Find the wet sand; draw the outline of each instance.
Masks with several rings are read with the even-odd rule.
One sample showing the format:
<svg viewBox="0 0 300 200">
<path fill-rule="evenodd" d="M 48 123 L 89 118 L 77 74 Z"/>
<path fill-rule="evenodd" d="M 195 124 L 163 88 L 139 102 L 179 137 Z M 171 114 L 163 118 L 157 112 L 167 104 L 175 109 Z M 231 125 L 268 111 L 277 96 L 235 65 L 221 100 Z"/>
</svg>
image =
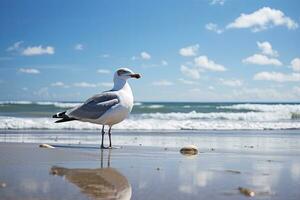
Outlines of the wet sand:
<svg viewBox="0 0 300 200">
<path fill-rule="evenodd" d="M 117 133 L 112 137 L 119 148 L 108 150 L 100 150 L 96 144 L 89 144 L 90 138 L 86 140 L 82 139 L 80 144 L 73 142 L 62 143 L 58 140 L 65 137 L 66 133 L 46 133 L 57 139 L 50 142 L 57 147 L 53 149 L 39 148 L 39 144 L 49 140 L 49 137 L 40 141 L 36 138 L 37 143 L 27 143 L 25 135 L 25 143 L 17 143 L 10 139 L 4 143 L 3 138 L 3 132 L 0 138 L 0 199 L 141 199 L 145 200 L 162 199 L 252 199 L 300 199 L 300 134 L 295 131 L 286 131 L 285 133 L 255 132 L 237 133 L 225 132 L 221 133 L 209 132 L 196 133 L 192 132 L 158 133 Z M 200 154 L 193 156 L 185 156 L 180 153 L 180 148 L 186 144 L 195 144 L 198 148 Z M 255 197 L 247 197 L 238 187 L 249 189 L 255 193 Z M 83 137 L 92 137 L 94 133 L 88 133 Z M 8 134 L 22 134 L 13 132 Z M 121 146 L 122 142 L 127 144 Z M 72 137 L 72 133 L 68 137 Z"/>
</svg>

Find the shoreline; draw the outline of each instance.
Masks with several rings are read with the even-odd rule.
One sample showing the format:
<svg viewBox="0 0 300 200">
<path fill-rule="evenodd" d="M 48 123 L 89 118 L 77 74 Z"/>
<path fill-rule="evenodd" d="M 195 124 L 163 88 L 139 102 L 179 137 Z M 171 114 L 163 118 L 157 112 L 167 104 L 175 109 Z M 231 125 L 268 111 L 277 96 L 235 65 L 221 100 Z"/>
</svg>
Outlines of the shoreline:
<svg viewBox="0 0 300 200">
<path fill-rule="evenodd" d="M 219 129 L 183 129 L 179 130 L 165 129 L 150 130 L 142 129 L 137 129 L 133 130 L 129 129 L 113 129 L 113 132 L 118 134 L 122 133 L 131 134 L 141 133 L 142 134 L 156 134 L 154 133 L 161 134 L 174 134 L 181 133 L 204 134 L 227 134 L 225 133 L 232 134 L 238 134 L 242 133 L 242 134 L 246 133 L 253 134 L 282 134 L 286 133 L 291 134 L 300 134 L 300 129 L 263 129 L 265 130 L 259 129 L 223 129 L 225 130 Z M 16 133 L 29 132 L 36 133 L 40 132 L 51 133 L 55 134 L 56 133 L 66 132 L 67 133 L 77 133 L 81 132 L 94 133 L 96 134 L 101 132 L 102 128 L 96 130 L 90 129 L 0 129 L 0 134 L 6 133 Z"/>
<path fill-rule="evenodd" d="M 0 189 L 0 195 L 5 199 L 103 199 L 112 194 L 112 187 L 117 188 L 117 193 L 121 199 L 143 200 L 160 199 L 222 199 L 226 200 L 242 199 L 246 197 L 247 190 L 241 190 L 237 188 L 248 189 L 255 193 L 254 199 L 298 199 L 300 193 L 298 189 L 300 185 L 300 134 L 296 132 L 278 133 L 268 133 L 258 132 L 254 133 L 226 132 L 205 133 L 181 132 L 163 133 L 117 132 L 113 133 L 113 145 L 118 148 L 99 150 L 100 135 L 95 132 L 82 134 L 77 132 L 46 133 L 37 131 L 31 134 L 35 139 L 43 136 L 59 136 L 57 142 L 52 144 L 57 147 L 53 149 L 39 148 L 39 144 L 47 140 L 37 140 L 33 143 L 21 142 L 0 142 L 0 180 L 7 185 Z M 198 148 L 200 154 L 193 156 L 184 156 L 179 151 L 185 144 L 195 144 Z M 75 138 L 79 135 L 82 140 L 81 143 L 70 143 L 70 140 L 63 140 L 63 137 Z M 16 134 L 20 136 L 23 132 L 11 133 L 5 135 L 12 135 Z M 30 131 L 23 135 L 24 140 L 29 136 Z"/>
<path fill-rule="evenodd" d="M 213 131 L 188 131 L 184 130 L 180 131 L 133 131 L 113 130 L 112 135 L 112 139 L 113 145 L 122 146 L 139 146 L 162 147 L 177 147 L 192 144 L 203 147 L 209 148 L 212 143 L 217 147 L 225 149 L 237 149 L 244 146 L 251 146 L 262 147 L 265 145 L 276 147 L 278 151 L 281 148 L 287 148 L 290 143 L 296 142 L 299 137 L 300 139 L 300 131 L 296 130 L 285 130 L 247 131 L 221 131 L 217 130 Z M 101 134 L 99 131 L 93 131 L 71 130 L 66 131 L 40 130 L 0 130 L 0 142 L 25 143 L 48 143 L 52 144 L 89 145 L 96 145 L 100 144 Z M 239 144 L 239 147 L 233 148 L 232 146 Z M 282 143 L 281 140 L 286 140 L 286 143 Z M 106 135 L 105 142 L 108 139 Z M 298 142 L 299 149 L 300 152 L 300 145 Z"/>
</svg>

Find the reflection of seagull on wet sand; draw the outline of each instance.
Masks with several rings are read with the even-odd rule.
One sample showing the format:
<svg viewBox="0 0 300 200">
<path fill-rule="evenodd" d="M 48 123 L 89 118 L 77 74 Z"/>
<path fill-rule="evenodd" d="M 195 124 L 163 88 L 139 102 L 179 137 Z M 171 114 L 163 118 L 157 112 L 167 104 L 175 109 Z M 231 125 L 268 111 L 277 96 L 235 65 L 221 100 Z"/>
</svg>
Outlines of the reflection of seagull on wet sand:
<svg viewBox="0 0 300 200">
<path fill-rule="evenodd" d="M 141 78 L 140 74 L 133 73 L 130 69 L 126 68 L 121 68 L 116 71 L 114 75 L 114 85 L 112 90 L 106 91 L 100 94 L 95 95 L 87 100 L 84 104 L 60 113 L 53 115 L 53 118 L 62 118 L 55 123 L 65 122 L 75 120 L 94 123 L 103 125 L 102 128 L 102 133 L 101 148 L 105 148 L 103 142 L 103 138 L 105 133 L 104 128 L 105 124 L 109 126 L 108 134 L 109 136 L 109 148 L 113 147 L 112 146 L 111 139 L 111 129 L 113 125 L 118 123 L 124 120 L 128 115 L 131 111 L 133 106 L 133 96 L 132 91 L 130 86 L 127 82 L 127 79 L 132 78 Z"/>
<path fill-rule="evenodd" d="M 74 184 L 79 187 L 82 192 L 87 195 L 93 199 L 102 200 L 129 200 L 132 194 L 132 190 L 131 186 L 126 177 L 119 172 L 115 169 L 109 167 L 110 159 L 110 151 L 109 151 L 107 168 L 103 168 L 103 150 L 101 153 L 101 168 L 95 169 L 72 169 L 61 167 L 53 166 L 51 169 L 51 174 L 65 177 L 68 181 Z"/>
</svg>

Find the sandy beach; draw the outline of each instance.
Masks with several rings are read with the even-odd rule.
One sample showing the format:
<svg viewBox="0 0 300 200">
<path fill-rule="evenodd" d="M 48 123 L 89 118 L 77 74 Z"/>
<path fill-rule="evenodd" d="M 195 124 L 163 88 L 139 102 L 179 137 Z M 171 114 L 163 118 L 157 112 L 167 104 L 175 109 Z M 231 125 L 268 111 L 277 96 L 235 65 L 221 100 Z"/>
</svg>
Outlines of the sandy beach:
<svg viewBox="0 0 300 200">
<path fill-rule="evenodd" d="M 0 139 L 0 162 L 1 199 L 150 199 L 244 199 L 248 198 L 245 194 L 239 191 L 239 187 L 246 188 L 255 193 L 254 199 L 299 199 L 300 193 L 298 189 L 300 185 L 300 136 L 298 131 L 290 131 L 232 132 L 228 131 L 218 132 L 209 131 L 205 132 L 167 132 L 161 133 L 149 132 L 145 133 L 137 132 L 116 132 L 114 138 L 116 149 L 106 150 L 100 150 L 96 140 L 90 141 L 93 137 L 100 139 L 96 132 L 80 132 L 2 131 Z M 179 153 L 180 148 L 187 144 L 195 144 L 199 149 L 199 154 L 194 156 L 186 156 Z M 47 143 L 57 147 L 53 149 L 39 148 L 40 143 Z M 77 143 L 81 134 L 81 144 Z M 44 139 L 38 136 L 44 134 Z M 23 138 L 23 142 L 17 139 Z"/>
<path fill-rule="evenodd" d="M 116 1 L 94 0 L 86 2 L 69 0 L 61 1 L 46 0 L 40 1 L 0 0 L 0 200 L 249 200 L 300 200 L 300 0 L 251 0 L 246 1 L 218 0 L 175 0 L 153 1 L 123 0 Z"/>
</svg>

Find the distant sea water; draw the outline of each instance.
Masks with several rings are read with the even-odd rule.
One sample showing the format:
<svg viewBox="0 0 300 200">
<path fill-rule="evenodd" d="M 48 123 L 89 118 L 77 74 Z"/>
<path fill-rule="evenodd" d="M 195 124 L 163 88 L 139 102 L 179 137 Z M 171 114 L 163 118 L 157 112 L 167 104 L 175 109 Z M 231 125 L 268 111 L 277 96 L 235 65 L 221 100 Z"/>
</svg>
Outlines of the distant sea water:
<svg viewBox="0 0 300 200">
<path fill-rule="evenodd" d="M 123 122 L 114 126 L 115 129 L 128 130 L 268 130 L 291 129 L 300 129 L 300 103 L 199 103 L 183 102 L 177 103 L 155 102 L 136 102 L 130 116 Z M 2 101 L 0 104 L 0 130 L 6 130 L 10 129 L 17 130 L 23 129 L 58 130 L 66 129 L 77 130 L 90 130 L 101 129 L 101 126 L 93 124 L 76 121 L 58 124 L 53 123 L 56 120 L 51 118 L 52 114 L 80 105 L 80 102 L 41 102 L 19 101 Z"/>
</svg>

